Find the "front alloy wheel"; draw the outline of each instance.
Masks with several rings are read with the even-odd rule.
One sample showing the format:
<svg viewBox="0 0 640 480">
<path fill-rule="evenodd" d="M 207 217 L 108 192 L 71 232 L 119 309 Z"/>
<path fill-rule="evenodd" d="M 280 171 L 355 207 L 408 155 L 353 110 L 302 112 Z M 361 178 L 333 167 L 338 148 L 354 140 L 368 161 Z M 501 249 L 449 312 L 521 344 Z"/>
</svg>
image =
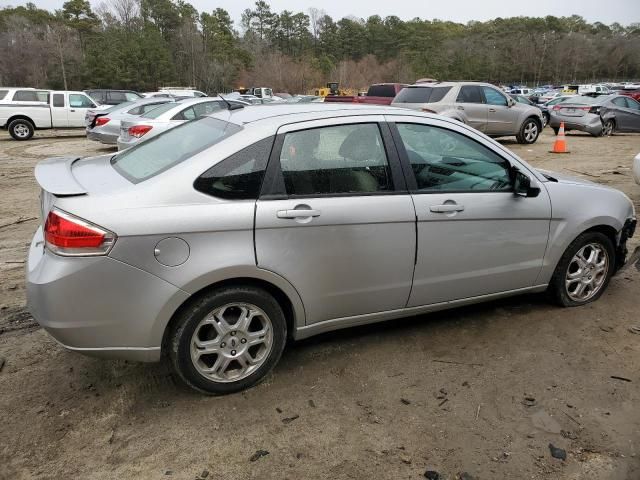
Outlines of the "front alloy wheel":
<svg viewBox="0 0 640 480">
<path fill-rule="evenodd" d="M 603 246 L 597 243 L 589 243 L 581 248 L 574 256 L 570 262 L 566 274 L 565 283 L 568 297 L 577 302 L 585 302 L 597 294 L 603 286 L 607 276 L 610 261 L 607 253 Z"/>
<path fill-rule="evenodd" d="M 532 119 L 528 119 L 523 124 L 517 138 L 518 143 L 525 144 L 530 144 L 534 143 L 537 139 L 539 134 L 539 126 L 537 122 Z"/>
<path fill-rule="evenodd" d="M 594 301 L 602 295 L 613 273 L 615 262 L 615 252 L 612 240 L 601 232 L 592 231 L 582 233 L 571 243 L 559 260 L 549 285 L 549 291 L 560 305 L 567 307 L 578 306 Z"/>
</svg>

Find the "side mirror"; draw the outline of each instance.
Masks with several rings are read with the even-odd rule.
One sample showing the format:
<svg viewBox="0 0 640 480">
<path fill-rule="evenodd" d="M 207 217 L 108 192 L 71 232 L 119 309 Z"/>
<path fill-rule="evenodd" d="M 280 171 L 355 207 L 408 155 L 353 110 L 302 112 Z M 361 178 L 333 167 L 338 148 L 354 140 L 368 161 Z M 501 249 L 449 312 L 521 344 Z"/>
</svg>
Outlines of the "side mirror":
<svg viewBox="0 0 640 480">
<path fill-rule="evenodd" d="M 514 168 L 514 194 L 518 196 L 525 197 L 537 197 L 540 192 L 540 188 L 538 187 L 531 186 L 531 179 L 526 175 Z"/>
<path fill-rule="evenodd" d="M 516 101 L 512 98 L 508 98 L 507 101 L 507 105 L 509 108 L 514 106 L 516 103 Z"/>
</svg>

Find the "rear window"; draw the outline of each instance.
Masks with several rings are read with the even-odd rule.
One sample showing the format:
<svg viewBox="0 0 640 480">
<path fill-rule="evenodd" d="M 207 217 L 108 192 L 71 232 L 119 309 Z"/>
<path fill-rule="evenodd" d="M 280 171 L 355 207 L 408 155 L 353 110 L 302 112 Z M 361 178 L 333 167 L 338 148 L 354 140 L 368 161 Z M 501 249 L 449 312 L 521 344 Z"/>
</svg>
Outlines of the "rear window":
<svg viewBox="0 0 640 480">
<path fill-rule="evenodd" d="M 3 100 L 7 94 L 8 92 L 8 90 L 0 90 L 0 100 Z"/>
<path fill-rule="evenodd" d="M 111 163 L 118 172 L 133 183 L 139 183 L 163 172 L 243 129 L 240 126 L 210 117 L 204 117 L 195 121 L 187 122 L 139 144 L 113 157 Z"/>
<path fill-rule="evenodd" d="M 176 107 L 176 103 L 172 102 L 157 106 L 157 107 L 150 110 L 143 115 L 143 118 L 155 119 L 171 109 Z"/>
<path fill-rule="evenodd" d="M 49 103 L 49 92 L 45 91 L 25 90 L 18 90 L 14 95 L 13 101 L 19 101 L 42 102 Z"/>
<path fill-rule="evenodd" d="M 156 103 L 150 103 L 139 105 L 127 111 L 128 114 L 135 115 L 140 115 L 150 111 L 167 102 L 165 101 L 159 101 Z M 130 104 L 133 102 L 127 102 Z"/>
<path fill-rule="evenodd" d="M 399 92 L 394 101 L 396 103 L 434 103 L 442 100 L 452 87 L 406 87 Z"/>
<path fill-rule="evenodd" d="M 396 96 L 395 85 L 373 85 L 368 88 L 367 96 L 388 97 L 392 98 Z"/>
</svg>

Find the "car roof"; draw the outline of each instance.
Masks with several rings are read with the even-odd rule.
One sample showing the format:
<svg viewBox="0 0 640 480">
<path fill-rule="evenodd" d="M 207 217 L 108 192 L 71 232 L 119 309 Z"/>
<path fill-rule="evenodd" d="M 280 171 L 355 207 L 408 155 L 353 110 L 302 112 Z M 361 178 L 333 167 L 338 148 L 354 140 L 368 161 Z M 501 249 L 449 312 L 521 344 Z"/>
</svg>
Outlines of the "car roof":
<svg viewBox="0 0 640 480">
<path fill-rule="evenodd" d="M 470 85 L 498 87 L 489 83 L 472 81 L 440 81 L 436 82 L 426 82 L 416 83 L 408 86 L 411 87 L 423 87 L 421 88 L 429 87 L 429 88 L 441 86 L 444 87 L 463 86 Z M 527 87 L 516 87 L 519 89 Z"/>
<path fill-rule="evenodd" d="M 342 104 L 306 103 L 302 104 L 296 103 L 279 102 L 260 105 L 255 105 L 245 108 L 228 111 L 229 115 L 225 120 L 240 124 L 246 124 L 264 120 L 287 117 L 283 123 L 292 123 L 297 121 L 308 120 L 309 114 L 314 114 L 313 119 L 320 119 L 344 116 L 359 115 L 375 115 L 396 114 L 413 115 L 421 112 L 415 112 L 395 107 L 378 106 L 372 105 Z M 219 118 L 220 112 L 216 112 L 211 115 Z"/>
</svg>

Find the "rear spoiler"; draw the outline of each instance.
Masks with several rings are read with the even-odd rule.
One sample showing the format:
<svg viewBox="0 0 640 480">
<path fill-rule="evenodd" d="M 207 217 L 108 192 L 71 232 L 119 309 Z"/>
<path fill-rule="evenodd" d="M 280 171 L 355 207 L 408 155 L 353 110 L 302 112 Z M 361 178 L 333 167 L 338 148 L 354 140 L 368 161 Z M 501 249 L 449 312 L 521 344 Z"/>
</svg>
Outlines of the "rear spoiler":
<svg viewBox="0 0 640 480">
<path fill-rule="evenodd" d="M 72 172 L 72 167 L 74 163 L 80 159 L 80 157 L 65 157 L 61 158 L 52 158 L 46 159 L 38 163 L 35 168 L 35 177 L 39 185 L 46 191 L 57 196 L 73 196 L 86 194 L 87 190 L 77 181 Z"/>
</svg>

